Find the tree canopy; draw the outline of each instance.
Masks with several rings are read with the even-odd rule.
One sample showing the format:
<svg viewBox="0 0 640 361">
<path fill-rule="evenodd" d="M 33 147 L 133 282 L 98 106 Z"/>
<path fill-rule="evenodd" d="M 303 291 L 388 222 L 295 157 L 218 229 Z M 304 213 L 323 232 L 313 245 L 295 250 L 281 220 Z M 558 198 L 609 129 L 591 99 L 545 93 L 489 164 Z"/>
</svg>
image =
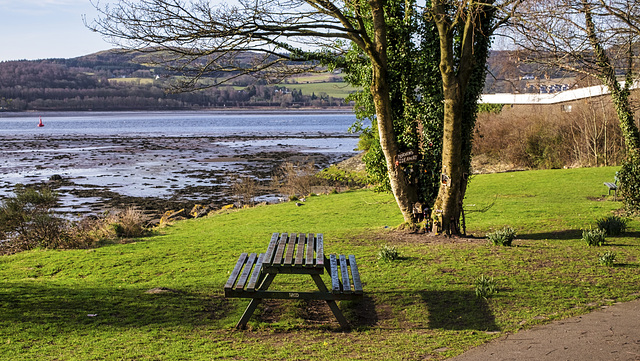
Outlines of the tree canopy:
<svg viewBox="0 0 640 361">
<path fill-rule="evenodd" d="M 236 4 L 212 6 L 209 1 L 153 0 L 120 0 L 99 9 L 102 15 L 89 26 L 123 46 L 153 53 L 149 60 L 184 72 L 187 80 L 175 86 L 182 89 L 197 88 L 201 75 L 219 72 L 253 73 L 273 76 L 313 70 L 320 64 L 342 64 L 353 82 L 368 86 L 369 94 L 360 96 L 363 114 L 375 115 L 374 151 L 369 158 L 378 170 L 386 169 L 386 177 L 378 177 L 392 192 L 407 224 L 416 223 L 414 208 L 423 201 L 432 206 L 430 216 L 436 229 L 452 234 L 459 233 L 462 205 L 469 173 L 471 142 L 478 97 L 482 88 L 491 35 L 497 26 L 503 23 L 520 0 L 453 1 L 433 0 L 424 4 L 413 1 L 356 0 L 352 1 L 294 0 L 240 1 Z M 263 54 L 247 67 L 240 67 L 234 57 L 247 51 Z M 420 155 L 417 164 L 403 165 L 398 156 L 410 148 Z"/>
</svg>

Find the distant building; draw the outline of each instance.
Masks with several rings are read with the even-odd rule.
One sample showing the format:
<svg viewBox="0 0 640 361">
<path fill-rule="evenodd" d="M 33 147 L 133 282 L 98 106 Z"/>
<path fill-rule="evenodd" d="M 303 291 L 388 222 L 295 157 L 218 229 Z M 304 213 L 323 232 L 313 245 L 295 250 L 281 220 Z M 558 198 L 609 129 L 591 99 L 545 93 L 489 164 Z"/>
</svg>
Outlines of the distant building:
<svg viewBox="0 0 640 361">
<path fill-rule="evenodd" d="M 518 105 L 519 104 L 557 104 L 569 102 L 582 99 L 596 97 L 609 94 L 608 87 L 604 86 L 596 86 L 581 88 L 570 90 L 566 83 L 561 85 L 550 86 L 540 85 L 540 94 L 536 93 L 508 94 L 506 93 L 484 94 L 480 97 L 479 103 L 492 104 Z M 639 89 L 640 83 L 636 82 L 631 87 L 631 89 Z"/>
</svg>

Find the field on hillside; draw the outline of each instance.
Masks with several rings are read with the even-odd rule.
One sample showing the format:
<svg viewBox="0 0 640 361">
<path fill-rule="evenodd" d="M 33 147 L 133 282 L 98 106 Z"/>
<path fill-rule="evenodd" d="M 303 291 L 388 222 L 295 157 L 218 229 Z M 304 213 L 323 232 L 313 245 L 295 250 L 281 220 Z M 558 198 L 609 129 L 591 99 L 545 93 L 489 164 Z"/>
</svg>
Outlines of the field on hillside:
<svg viewBox="0 0 640 361">
<path fill-rule="evenodd" d="M 338 360 L 442 360 L 504 334 L 640 297 L 640 222 L 633 218 L 624 236 L 609 237 L 604 247 L 588 247 L 581 239 L 582 230 L 595 227 L 595 220 L 618 212 L 622 205 L 608 196 L 602 181 L 611 181 L 616 168 L 577 169 L 518 172 L 473 176 L 466 201 L 468 238 L 451 238 L 402 233 L 393 229 L 402 221 L 393 197 L 364 190 L 308 197 L 303 206 L 287 203 L 224 212 L 201 219 L 182 221 L 156 231 L 154 236 L 86 250 L 34 250 L 0 258 L 0 360 L 250 360 L 268 358 L 275 360 L 333 359 Z M 327 306 L 319 301 L 264 301 L 244 332 L 233 329 L 249 301 L 223 298 L 223 286 L 240 252 L 263 252 L 273 232 L 311 232 L 324 234 L 326 253 L 356 254 L 365 292 L 364 300 L 340 303 L 353 328 L 350 332 L 341 331 Z M 486 233 L 508 225 L 519 233 L 512 247 L 491 246 L 484 237 Z M 276 287 L 301 291 L 315 288 L 310 279 L 283 275 Z M 476 298 L 475 283 L 481 275 L 494 279 L 498 292 L 490 298 Z M 377 258 L 383 246 L 395 247 L 400 256 L 391 262 Z M 608 250 L 617 256 L 612 267 L 599 264 L 599 257 Z"/>
</svg>

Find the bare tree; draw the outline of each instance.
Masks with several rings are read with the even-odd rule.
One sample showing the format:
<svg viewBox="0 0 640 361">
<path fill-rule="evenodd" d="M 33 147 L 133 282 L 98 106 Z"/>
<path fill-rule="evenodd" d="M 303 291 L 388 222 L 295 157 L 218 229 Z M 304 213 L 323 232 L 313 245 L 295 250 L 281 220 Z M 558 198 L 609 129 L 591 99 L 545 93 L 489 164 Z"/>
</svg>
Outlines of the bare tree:
<svg viewBox="0 0 640 361">
<path fill-rule="evenodd" d="M 528 3 L 530 6 L 519 24 L 520 35 L 518 44 L 529 52 L 531 60 L 544 63 L 596 78 L 610 91 L 612 100 L 626 144 L 627 158 L 620 173 L 621 191 L 625 196 L 627 205 L 640 210 L 640 134 L 636 125 L 630 99 L 630 90 L 634 82 L 637 71 L 636 56 L 638 32 L 633 20 L 638 12 L 635 2 L 627 1 L 607 2 L 599 0 L 542 0 Z M 625 78 L 621 83 L 619 77 Z"/>
<path fill-rule="evenodd" d="M 385 15 L 386 0 L 269 0 L 259 1 L 239 0 L 238 4 L 213 6 L 206 0 L 116 0 L 115 5 L 96 6 L 102 15 L 88 26 L 121 46 L 151 52 L 150 60 L 183 72 L 188 78 L 175 86 L 181 89 L 199 88 L 203 75 L 229 71 L 234 76 L 250 73 L 259 76 L 275 76 L 314 69 L 318 63 L 305 61 L 340 56 L 353 43 L 371 60 L 371 92 L 374 102 L 379 139 L 385 158 L 392 191 L 406 222 L 413 223 L 413 205 L 417 200 L 416 191 L 395 161 L 399 151 L 394 132 L 388 81 L 387 26 Z M 477 99 L 468 96 L 467 89 L 474 70 L 484 69 L 490 36 L 495 28 L 508 18 L 512 9 L 520 0 L 449 1 L 435 0 L 423 8 L 414 0 L 407 0 L 404 5 L 408 14 L 412 11 L 433 18 L 440 37 L 441 70 L 445 100 L 443 155 L 443 179 L 433 216 L 447 232 L 456 233 L 460 231 L 450 224 L 459 222 L 467 179 L 464 164 L 469 163 L 471 129 L 475 116 L 473 108 Z M 254 55 L 250 62 L 239 60 L 248 54 Z M 495 21 L 495 15 L 502 10 L 502 21 Z M 302 62 L 292 66 L 291 60 Z"/>
</svg>

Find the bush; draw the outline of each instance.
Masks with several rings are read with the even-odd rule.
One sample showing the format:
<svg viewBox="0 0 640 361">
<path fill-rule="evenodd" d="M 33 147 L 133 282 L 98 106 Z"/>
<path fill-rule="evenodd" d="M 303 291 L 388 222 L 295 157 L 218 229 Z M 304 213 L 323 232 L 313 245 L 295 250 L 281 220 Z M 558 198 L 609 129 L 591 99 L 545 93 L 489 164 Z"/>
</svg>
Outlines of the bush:
<svg viewBox="0 0 640 361">
<path fill-rule="evenodd" d="M 477 297 L 487 299 L 497 293 L 497 286 L 495 281 L 492 277 L 490 278 L 482 275 L 475 280 L 475 292 Z"/>
<path fill-rule="evenodd" d="M 622 197 L 626 209 L 629 213 L 636 214 L 640 214 L 640 160 L 635 157 L 630 157 L 630 159 L 624 161 L 621 168 L 617 173 L 617 176 L 620 182 L 619 192 Z"/>
<path fill-rule="evenodd" d="M 605 266 L 612 267 L 614 264 L 616 256 L 616 254 L 610 251 L 608 251 L 603 254 L 599 256 L 599 262 L 600 264 Z"/>
<path fill-rule="evenodd" d="M 115 237 L 135 238 L 144 236 L 147 232 L 145 225 L 147 218 L 143 212 L 132 207 L 125 210 L 115 213 L 113 217 L 106 217 L 105 223 L 110 224 L 115 233 Z"/>
<path fill-rule="evenodd" d="M 400 256 L 399 252 L 395 246 L 393 246 L 383 245 L 378 253 L 378 258 L 379 260 L 387 262 L 396 260 L 400 258 Z"/>
<path fill-rule="evenodd" d="M 609 216 L 604 218 L 597 220 L 597 225 L 598 229 L 604 231 L 607 236 L 617 236 L 625 232 L 627 225 L 627 220 L 616 216 Z"/>
<path fill-rule="evenodd" d="M 319 184 L 319 179 L 315 176 L 318 170 L 314 163 L 310 160 L 305 162 L 298 162 L 296 163 L 286 162 L 280 165 L 279 173 L 272 176 L 272 185 L 279 190 L 280 193 L 289 196 L 304 196 L 312 193 L 312 188 Z"/>
<path fill-rule="evenodd" d="M 58 195 L 49 188 L 38 189 L 17 185 L 14 190 L 15 195 L 7 198 L 0 205 L 0 240 L 4 240 L 1 252 L 8 253 L 31 249 L 37 247 L 56 248 L 64 246 L 67 236 L 65 231 L 66 221 L 55 215 L 52 209 L 58 202 Z"/>
<path fill-rule="evenodd" d="M 487 237 L 490 243 L 494 245 L 505 246 L 512 246 L 512 242 L 516 237 L 516 232 L 510 227 L 505 226 L 503 229 L 495 231 L 495 232 L 487 234 Z"/>
<path fill-rule="evenodd" d="M 593 246 L 603 246 L 606 242 L 605 235 L 605 231 L 598 229 L 593 230 L 583 230 L 582 240 L 588 244 L 586 245 Z"/>
</svg>

